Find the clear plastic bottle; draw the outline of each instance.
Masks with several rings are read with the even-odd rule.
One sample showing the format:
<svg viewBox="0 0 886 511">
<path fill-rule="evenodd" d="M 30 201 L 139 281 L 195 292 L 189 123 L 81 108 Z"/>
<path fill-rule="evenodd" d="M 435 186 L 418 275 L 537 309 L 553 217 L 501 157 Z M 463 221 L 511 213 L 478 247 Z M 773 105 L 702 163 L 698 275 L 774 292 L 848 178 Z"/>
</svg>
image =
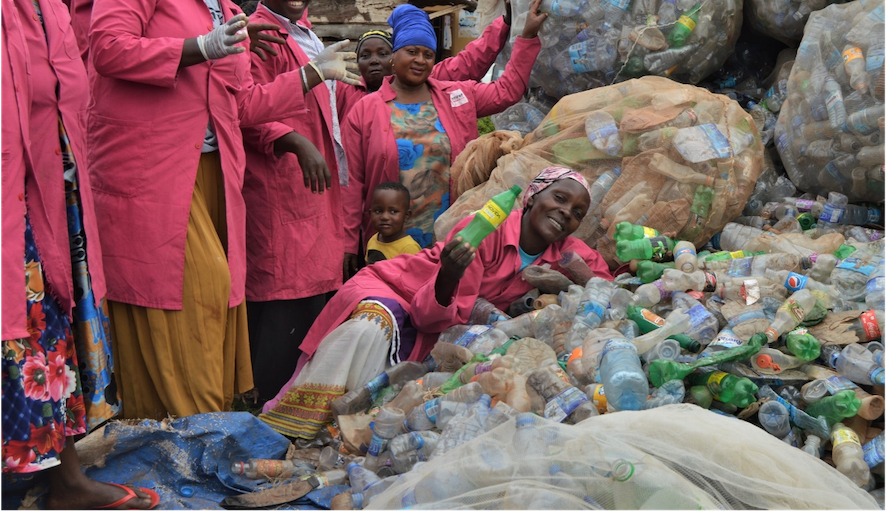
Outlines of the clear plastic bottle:
<svg viewBox="0 0 886 511">
<path fill-rule="evenodd" d="M 381 478 L 373 471 L 365 468 L 356 463 L 353 462 L 347 465 L 347 472 L 352 490 L 355 493 L 360 493 L 368 486 L 381 480 Z"/>
<path fill-rule="evenodd" d="M 680 48 L 674 48 L 647 54 L 643 59 L 643 65 L 650 74 L 662 75 L 675 66 L 686 60 L 698 50 L 700 46 L 696 44 L 690 44 Z"/>
<path fill-rule="evenodd" d="M 717 278 L 715 274 L 699 270 L 689 273 L 683 271 L 679 269 L 666 269 L 661 278 L 664 289 L 671 291 L 681 291 L 690 290 L 712 292 L 716 290 L 717 284 Z"/>
<path fill-rule="evenodd" d="M 566 18 L 580 15 L 587 7 L 587 2 L 583 0 L 543 0 L 539 7 L 539 12 L 548 13 L 555 17 Z"/>
<path fill-rule="evenodd" d="M 622 338 L 607 341 L 600 355 L 600 372 L 608 404 L 617 410 L 641 410 L 648 396 L 649 384 L 646 376 L 642 369 L 636 349 L 633 344 Z"/>
<path fill-rule="evenodd" d="M 405 417 L 403 410 L 388 405 L 382 406 L 376 417 L 374 422 L 372 439 L 371 439 L 364 464 L 364 468 L 373 472 L 377 471 L 379 463 L 378 456 L 386 449 L 388 441 L 398 435 L 401 431 L 404 423 Z"/>
<path fill-rule="evenodd" d="M 513 444 L 517 454 L 516 464 L 518 468 L 519 476 L 541 482 L 541 478 L 550 473 L 546 461 L 548 454 L 548 445 L 537 422 L 537 416 L 532 413 L 522 413 L 517 415 L 513 440 Z"/>
<path fill-rule="evenodd" d="M 884 370 L 882 366 L 876 363 L 873 359 L 873 354 L 858 343 L 854 343 L 845 346 L 835 361 L 834 368 L 844 377 L 856 383 L 868 385 L 884 385 Z"/>
<path fill-rule="evenodd" d="M 231 472 L 238 475 L 242 475 L 247 478 L 252 479 L 284 479 L 292 477 L 295 475 L 304 475 L 312 472 L 310 469 L 298 466 L 291 460 L 267 459 L 249 459 L 245 461 L 237 461 L 232 463 Z"/>
<path fill-rule="evenodd" d="M 399 473 L 404 473 L 410 470 L 417 462 L 427 461 L 439 441 L 440 434 L 432 431 L 419 431 L 399 435 L 391 440 L 388 448 L 390 452 L 394 469 Z"/>
<path fill-rule="evenodd" d="M 783 303 L 776 312 L 775 318 L 765 332 L 770 343 L 774 342 L 779 336 L 792 330 L 802 321 L 815 304 L 816 298 L 806 288 L 796 292 Z"/>
<path fill-rule="evenodd" d="M 510 319 L 504 312 L 500 310 L 493 304 L 482 297 L 478 297 L 473 308 L 467 324 L 480 325 L 489 325 L 495 322 Z"/>
<path fill-rule="evenodd" d="M 784 438 L 790 431 L 789 415 L 787 410 L 782 404 L 777 401 L 768 401 L 760 407 L 758 414 L 758 418 L 761 425 L 769 433 L 778 438 Z"/>
<path fill-rule="evenodd" d="M 601 204 L 604 197 L 612 187 L 621 174 L 621 167 L 617 167 L 602 174 L 591 184 L 591 199 L 590 206 L 591 210 L 594 210 Z"/>
<path fill-rule="evenodd" d="M 480 399 L 466 410 L 452 418 L 445 428 L 431 457 L 439 457 L 454 449 L 460 445 L 469 441 L 486 432 L 486 420 L 491 410 L 491 397 L 484 394 Z"/>
<path fill-rule="evenodd" d="M 506 333 L 496 327 L 485 325 L 455 325 L 442 332 L 438 338 L 438 342 L 450 343 L 465 347 L 474 354 L 481 353 L 488 356 L 494 349 L 499 347 L 508 341 L 509 337 Z M 506 320 L 503 322 L 514 321 L 512 320 Z"/>
<path fill-rule="evenodd" d="M 702 303 L 683 292 L 674 292 L 672 299 L 675 308 L 671 315 L 680 312 L 684 312 L 690 317 L 691 325 L 690 329 L 685 332 L 686 335 L 703 345 L 707 345 L 715 338 L 719 329 L 719 322 L 715 316 L 709 311 L 705 307 Z"/>
<path fill-rule="evenodd" d="M 846 122 L 847 118 L 841 87 L 838 81 L 833 76 L 828 76 L 825 80 L 823 88 L 823 92 L 825 95 L 825 103 L 827 108 L 828 118 L 832 128 L 836 131 L 840 130 Z"/>
<path fill-rule="evenodd" d="M 678 241 L 674 249 L 675 266 L 684 272 L 690 274 L 696 271 L 698 267 L 696 248 L 693 243 L 686 241 Z"/>
<path fill-rule="evenodd" d="M 804 361 L 771 348 L 763 347 L 759 352 L 751 357 L 751 365 L 754 370 L 762 374 L 779 374 L 785 370 L 795 368 L 802 365 Z"/>
<path fill-rule="evenodd" d="M 865 304 L 870 309 L 883 311 L 886 306 L 884 303 L 884 293 L 886 293 L 886 267 L 884 267 L 886 261 L 880 260 L 870 277 L 866 285 L 865 292 Z"/>
<path fill-rule="evenodd" d="M 807 277 L 823 284 L 829 284 L 831 274 L 836 266 L 838 261 L 832 254 L 818 254 L 812 262 L 812 265 L 806 273 Z"/>
<path fill-rule="evenodd" d="M 547 404 L 545 405 L 544 416 L 549 419 L 561 422 L 574 412 L 588 398 L 568 381 L 568 377 L 557 364 L 543 367 L 534 370 L 527 375 L 527 383 L 534 388 Z"/>
<path fill-rule="evenodd" d="M 615 286 L 610 282 L 600 278 L 594 277 L 588 281 L 580 301 L 571 326 L 566 336 L 566 347 L 576 347 L 582 343 L 587 333 L 599 326 L 605 316 L 609 301 Z"/>
<path fill-rule="evenodd" d="M 754 138 L 752 134 L 735 126 L 728 129 L 724 125 L 708 124 L 704 124 L 682 129 L 674 138 L 673 145 L 686 161 L 693 163 L 699 163 L 713 159 L 728 158 L 739 154 L 754 142 Z"/>
<path fill-rule="evenodd" d="M 828 380 L 820 379 L 815 379 L 803 385 L 801 392 L 801 397 L 808 405 L 818 401 L 829 394 L 828 389 Z"/>
<path fill-rule="evenodd" d="M 317 470 L 321 472 L 346 467 L 349 463 L 358 459 L 354 456 L 337 450 L 331 446 L 326 446 L 320 453 L 317 466 Z"/>
<path fill-rule="evenodd" d="M 353 389 L 331 403 L 331 408 L 335 417 L 352 414 L 368 409 L 380 390 L 390 385 L 407 382 L 421 377 L 428 372 L 428 367 L 423 363 L 411 361 L 404 361 L 388 369 L 359 389 Z"/>
<path fill-rule="evenodd" d="M 868 467 L 872 469 L 884 463 L 884 456 L 886 456 L 884 452 L 884 434 L 882 431 L 881 433 L 863 446 L 864 459 Z"/>
<path fill-rule="evenodd" d="M 817 458 L 821 458 L 821 438 L 815 435 L 811 434 L 807 434 L 806 437 L 805 442 L 802 448 L 803 451 Z"/>
<path fill-rule="evenodd" d="M 846 73 L 850 76 L 850 86 L 862 94 L 867 94 L 869 89 L 870 77 L 867 75 L 864 55 L 860 47 L 848 44 L 843 48 L 842 55 Z"/>
<path fill-rule="evenodd" d="M 670 315 L 664 325 L 641 336 L 631 340 L 639 354 L 645 354 L 657 346 L 669 337 L 686 332 L 692 325 L 688 315 L 682 312 L 678 312 Z M 678 348 L 677 355 L 679 352 L 679 344 L 677 344 Z"/>
<path fill-rule="evenodd" d="M 648 284 L 644 284 L 637 288 L 634 294 L 635 299 L 634 304 L 641 307 L 651 307 L 672 296 L 672 292 L 664 289 L 662 281 L 660 279 Z"/>
<path fill-rule="evenodd" d="M 586 117 L 585 126 L 586 133 L 593 146 L 604 153 L 610 156 L 615 156 L 621 151 L 622 143 L 619 137 L 619 130 L 612 115 L 602 110 L 597 110 L 592 112 Z"/>
<path fill-rule="evenodd" d="M 838 471 L 842 473 L 859 486 L 865 485 L 870 477 L 870 470 L 865 462 L 863 449 L 857 434 L 853 430 L 838 422 L 833 426 L 831 431 L 832 457 Z"/>
</svg>

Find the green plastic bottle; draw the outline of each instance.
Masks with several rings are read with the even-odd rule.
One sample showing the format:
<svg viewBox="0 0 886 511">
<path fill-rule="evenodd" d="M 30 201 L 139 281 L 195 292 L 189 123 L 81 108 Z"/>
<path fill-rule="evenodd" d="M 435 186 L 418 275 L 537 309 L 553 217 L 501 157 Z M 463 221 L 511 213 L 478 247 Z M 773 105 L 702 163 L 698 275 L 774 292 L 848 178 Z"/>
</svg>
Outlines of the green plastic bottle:
<svg viewBox="0 0 886 511">
<path fill-rule="evenodd" d="M 653 238 L 661 235 L 657 230 L 639 225 L 635 225 L 628 222 L 622 222 L 618 224 L 617 223 L 615 232 L 613 236 L 616 241 L 629 240 L 639 240 L 645 238 Z"/>
<path fill-rule="evenodd" d="M 515 185 L 508 190 L 492 197 L 475 215 L 471 222 L 455 236 L 461 236 L 464 241 L 477 248 L 483 239 L 499 227 L 509 215 L 518 196 L 522 191 L 521 187 Z"/>
<path fill-rule="evenodd" d="M 707 218 L 709 214 L 711 205 L 715 194 L 714 189 L 703 185 L 698 185 L 695 191 L 692 204 L 690 208 L 690 212 L 694 213 L 700 217 Z"/>
<path fill-rule="evenodd" d="M 684 14 L 679 18 L 671 31 L 668 35 L 668 40 L 669 48 L 679 48 L 683 46 L 695 28 L 698 21 L 698 14 L 701 7 L 700 4 L 696 4 L 692 9 Z"/>
<path fill-rule="evenodd" d="M 816 223 L 816 219 L 810 212 L 805 212 L 796 217 L 801 227 L 804 231 L 815 227 Z"/>
<path fill-rule="evenodd" d="M 849 245 L 843 244 L 832 254 L 838 259 L 845 259 L 851 255 L 856 249 L 855 247 Z"/>
<path fill-rule="evenodd" d="M 666 320 L 648 309 L 632 305 L 627 308 L 627 317 L 638 325 L 640 331 L 644 334 L 659 329 L 664 325 Z M 683 334 L 677 334 L 667 338 L 675 340 L 679 343 L 682 348 L 693 353 L 699 352 L 702 347 L 698 342 Z"/>
<path fill-rule="evenodd" d="M 701 367 L 716 365 L 725 362 L 747 359 L 758 352 L 763 344 L 767 343 L 767 336 L 762 333 L 757 333 L 745 344 L 717 352 L 710 356 L 702 357 L 691 363 L 682 363 L 671 360 L 663 359 L 652 360 L 649 364 L 649 380 L 655 387 L 659 387 L 665 382 L 676 379 L 682 380 L 695 370 Z"/>
<path fill-rule="evenodd" d="M 637 262 L 637 269 L 636 274 L 644 284 L 652 282 L 659 279 L 665 269 L 673 269 L 675 266 L 673 262 L 667 263 L 657 263 L 652 261 L 644 260 Z"/>
<path fill-rule="evenodd" d="M 855 417 L 861 404 L 861 400 L 857 397 L 854 390 L 843 390 L 831 396 L 826 397 L 816 402 L 809 405 L 806 410 L 806 413 L 814 417 L 823 416 L 830 427 L 846 418 Z"/>
<path fill-rule="evenodd" d="M 786 334 L 786 344 L 788 351 L 799 359 L 808 362 L 818 358 L 820 354 L 820 342 L 814 337 L 804 328 L 799 328 Z"/>
<path fill-rule="evenodd" d="M 716 400 L 734 405 L 740 408 L 744 408 L 756 401 L 755 394 L 759 388 L 752 381 L 746 378 L 737 376 L 721 371 L 716 370 L 711 372 L 702 374 L 690 374 L 689 381 L 694 385 L 705 385 Z"/>
<path fill-rule="evenodd" d="M 715 261 L 735 259 L 739 259 L 747 257 L 751 257 L 757 255 L 765 254 L 765 251 L 751 252 L 741 250 L 732 252 L 722 251 L 711 254 L 703 258 L 699 255 L 699 263 L 706 261 Z"/>
<path fill-rule="evenodd" d="M 616 242 L 616 255 L 622 261 L 629 261 L 634 259 L 647 260 L 658 262 L 666 260 L 673 259 L 673 251 L 675 244 L 673 240 L 665 236 L 654 236 L 656 237 L 631 240 L 624 240 Z"/>
</svg>

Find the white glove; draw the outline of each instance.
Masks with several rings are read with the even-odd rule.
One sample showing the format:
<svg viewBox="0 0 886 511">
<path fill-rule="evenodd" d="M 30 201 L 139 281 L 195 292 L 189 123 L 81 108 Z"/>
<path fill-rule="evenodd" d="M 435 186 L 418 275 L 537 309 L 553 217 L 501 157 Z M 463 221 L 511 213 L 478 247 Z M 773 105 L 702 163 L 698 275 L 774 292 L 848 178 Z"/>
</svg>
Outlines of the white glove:
<svg viewBox="0 0 886 511">
<path fill-rule="evenodd" d="M 206 60 L 213 60 L 222 58 L 229 55 L 241 53 L 247 50 L 244 47 L 236 46 L 236 44 L 246 40 L 248 36 L 246 29 L 248 19 L 246 15 L 241 13 L 228 20 L 225 24 L 214 28 L 210 33 L 196 37 L 198 46 L 203 56 Z"/>
<path fill-rule="evenodd" d="M 357 65 L 355 52 L 341 52 L 340 49 L 349 44 L 349 40 L 343 40 L 326 48 L 321 52 L 309 63 L 315 70 L 322 80 L 338 80 L 351 85 L 360 85 L 361 83 Z"/>
</svg>

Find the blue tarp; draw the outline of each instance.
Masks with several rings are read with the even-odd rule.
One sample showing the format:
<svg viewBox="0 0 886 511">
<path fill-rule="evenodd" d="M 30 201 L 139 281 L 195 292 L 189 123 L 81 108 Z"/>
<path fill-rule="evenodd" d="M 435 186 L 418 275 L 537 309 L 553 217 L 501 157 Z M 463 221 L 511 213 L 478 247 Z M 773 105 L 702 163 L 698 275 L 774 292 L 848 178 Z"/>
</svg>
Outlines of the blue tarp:
<svg viewBox="0 0 886 511">
<path fill-rule="evenodd" d="M 98 481 L 130 484 L 150 488 L 158 492 L 161 498 L 159 509 L 220 509 L 219 503 L 226 497 L 262 489 L 269 486 L 268 481 L 248 479 L 231 473 L 231 462 L 251 458 L 283 459 L 290 444 L 289 440 L 247 412 L 223 412 L 195 415 L 165 423 L 149 420 L 136 424 L 113 422 L 107 425 L 95 451 L 99 452 L 97 465 L 86 468 L 87 475 Z M 289 509 L 327 509 L 332 496 L 349 488 L 342 486 L 316 491 L 288 506 Z"/>
</svg>

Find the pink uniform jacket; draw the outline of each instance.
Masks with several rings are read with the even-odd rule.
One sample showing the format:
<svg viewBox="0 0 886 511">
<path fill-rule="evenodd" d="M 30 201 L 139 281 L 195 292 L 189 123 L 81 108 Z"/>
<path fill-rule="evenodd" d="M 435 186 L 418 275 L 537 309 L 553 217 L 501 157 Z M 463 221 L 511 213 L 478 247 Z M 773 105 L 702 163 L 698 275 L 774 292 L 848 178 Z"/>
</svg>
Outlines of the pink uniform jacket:
<svg viewBox="0 0 886 511">
<path fill-rule="evenodd" d="M 45 36 L 30 0 L 2 0 L 3 55 L 2 62 L 2 221 L 2 340 L 28 337 L 24 264 L 25 193 L 32 227 L 47 282 L 46 287 L 70 316 L 74 304 L 71 257 L 66 210 L 65 188 L 58 130 L 58 116 L 61 112 L 77 165 L 90 274 L 96 302 L 105 296 L 105 285 L 101 253 L 87 169 L 85 114 L 88 98 L 87 78 L 66 6 L 57 0 L 42 0 L 41 5 L 45 26 Z M 54 101 L 57 85 L 59 91 L 58 102 Z M 47 39 L 49 51 L 46 59 Z"/>
<path fill-rule="evenodd" d="M 483 31 L 480 37 L 467 45 L 464 49 L 454 56 L 443 60 L 435 65 L 430 76 L 438 80 L 458 81 L 467 80 L 480 80 L 489 69 L 508 40 L 510 27 L 504 23 L 503 18 L 499 17 Z M 339 118 L 343 121 L 355 104 L 369 93 L 364 83 L 358 86 L 353 86 L 341 83 L 337 85 L 336 92 Z"/>
<path fill-rule="evenodd" d="M 378 262 L 363 269 L 343 286 L 324 309 L 309 331 L 300 348 L 309 357 L 316 351 L 323 339 L 346 320 L 360 301 L 369 297 L 395 298 L 408 314 L 418 332 L 416 344 L 407 360 L 421 361 L 429 354 L 440 332 L 453 325 L 466 323 L 478 297 L 483 297 L 501 309 L 506 309 L 516 300 L 533 288 L 523 280 L 519 269 L 522 263 L 518 248 L 523 210 L 514 210 L 504 223 L 481 243 L 476 256 L 457 286 L 452 302 L 446 308 L 438 303 L 435 296 L 435 283 L 440 266 L 440 254 L 444 245 L 469 223 L 473 216 L 467 217 L 452 230 L 446 240 L 414 255 L 401 255 L 393 259 Z M 552 269 L 560 271 L 559 261 L 563 251 L 572 250 L 585 260 L 595 275 L 608 280 L 612 280 L 607 264 L 597 251 L 590 248 L 582 241 L 571 236 L 548 247 L 532 265 L 549 265 Z M 277 396 L 270 406 L 284 395 L 294 380 L 294 376 Z"/>
<path fill-rule="evenodd" d="M 372 191 L 378 184 L 388 181 L 399 182 L 399 167 L 398 150 L 391 124 L 391 111 L 387 103 L 397 96 L 391 85 L 392 77 L 387 77 L 378 92 L 368 95 L 356 104 L 343 125 L 343 142 L 348 159 L 349 185 L 345 190 L 344 205 L 345 231 L 345 252 L 356 253 L 360 243 L 362 227 L 363 239 L 369 239 L 374 232 L 370 225 L 368 207 Z M 540 49 L 539 38 L 526 39 L 518 37 L 514 46 L 513 55 L 504 73 L 497 81 L 487 84 L 470 81 L 450 82 L 428 78 L 432 100 L 451 143 L 451 161 L 455 160 L 468 142 L 478 137 L 477 118 L 499 112 L 518 101 L 526 90 L 531 70 Z"/>
<path fill-rule="evenodd" d="M 321 82 L 305 96 L 306 113 L 288 118 L 283 124 L 309 139 L 323 155 L 332 176 L 332 187 L 323 194 L 313 194 L 304 184 L 302 170 L 295 155 L 288 153 L 279 158 L 270 153 L 247 144 L 246 149 L 247 160 L 243 194 L 246 205 L 247 258 L 246 299 L 252 301 L 264 301 L 306 298 L 338 289 L 342 285 L 343 236 L 341 193 L 332 136 L 332 116 L 329 89 Z M 280 74 L 298 69 L 308 63 L 309 59 L 293 38 L 287 36 L 285 44 L 277 47 L 279 56 L 269 56 L 267 63 L 252 53 L 252 75 L 256 83 L 268 83 Z M 280 24 L 262 3 L 249 21 L 259 23 Z"/>
<path fill-rule="evenodd" d="M 245 158 L 241 128 L 294 117 L 305 109 L 300 74 L 286 73 L 267 85 L 254 85 L 248 52 L 179 69 L 184 41 L 213 30 L 213 21 L 203 0 L 95 0 L 89 36 L 90 58 L 96 72 L 91 78 L 93 97 L 89 112 L 88 150 L 98 222 L 101 230 L 109 299 L 146 307 L 181 310 L 186 231 L 198 163 L 208 121 L 212 122 L 219 144 L 226 200 L 227 254 L 231 277 L 231 307 L 243 301 L 245 282 L 245 207 L 242 194 Z M 264 127 L 257 142 L 270 153 L 280 125 L 276 129 Z M 229 0 L 219 0 L 226 20 L 241 11 Z"/>
</svg>

